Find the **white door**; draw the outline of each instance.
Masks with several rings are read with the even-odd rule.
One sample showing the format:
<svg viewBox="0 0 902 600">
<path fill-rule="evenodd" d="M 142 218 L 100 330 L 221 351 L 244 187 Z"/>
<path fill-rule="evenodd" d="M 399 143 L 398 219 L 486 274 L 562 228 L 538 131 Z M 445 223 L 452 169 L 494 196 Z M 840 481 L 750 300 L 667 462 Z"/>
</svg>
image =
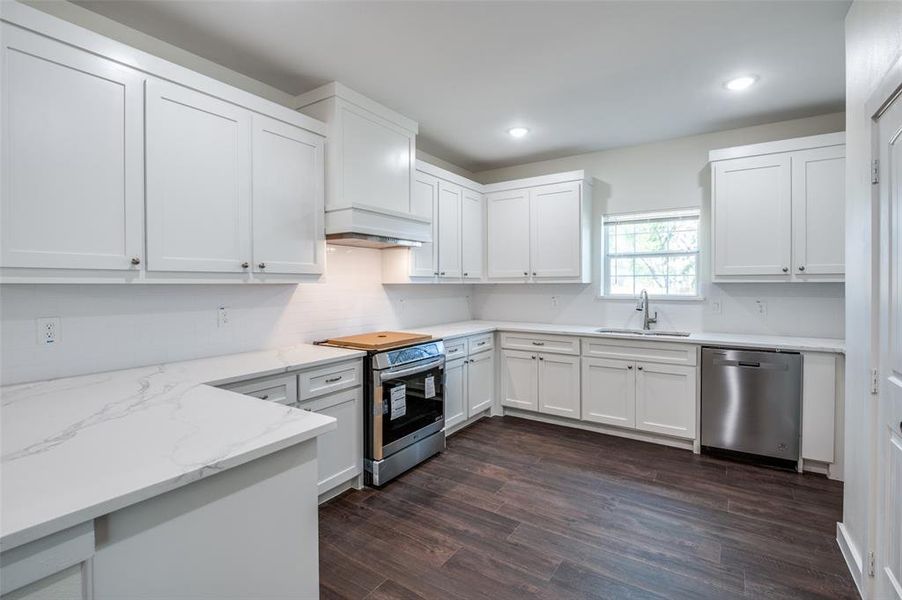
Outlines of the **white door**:
<svg viewBox="0 0 902 600">
<path fill-rule="evenodd" d="M 685 438 L 694 439 L 696 435 L 696 369 L 692 367 L 636 363 L 636 429 Z"/>
<path fill-rule="evenodd" d="M 529 276 L 530 231 L 529 226 L 530 215 L 528 190 L 511 190 L 487 194 L 485 198 L 487 219 L 487 274 L 489 278 L 501 279 L 524 278 Z"/>
<path fill-rule="evenodd" d="M 579 277 L 581 273 L 581 183 L 567 183 L 533 188 L 530 192 L 530 213 L 531 235 L 530 253 L 531 275 L 538 278 L 568 278 Z"/>
<path fill-rule="evenodd" d="M 580 415 L 580 380 L 579 357 L 544 353 L 539 355 L 538 390 L 539 412 L 578 419 Z"/>
<path fill-rule="evenodd" d="M 148 81 L 146 91 L 146 154 L 147 182 L 146 199 L 148 270 L 161 271 L 244 272 L 251 260 L 250 234 L 251 178 L 251 113 L 240 107 L 177 85 L 158 81 Z"/>
<path fill-rule="evenodd" d="M 143 260 L 143 75 L 110 61 L 3 23 L 2 28 L 2 151 L 2 235 L 0 265 L 9 267 L 103 269 L 133 269 L 132 259 Z"/>
<path fill-rule="evenodd" d="M 461 243 L 462 265 L 462 277 L 469 279 L 481 279 L 483 275 L 485 225 L 484 220 L 484 198 L 482 194 L 464 188 L 462 200 L 462 221 Z"/>
<path fill-rule="evenodd" d="M 902 101 L 897 97 L 878 120 L 881 208 L 880 277 L 881 281 L 880 336 L 879 344 L 881 358 L 878 409 L 877 453 L 878 459 L 878 489 L 876 531 L 876 597 L 897 600 L 902 599 Z"/>
<path fill-rule="evenodd" d="M 438 189 L 438 180 L 433 176 L 416 171 L 411 202 L 412 212 L 415 216 L 425 217 L 430 219 L 432 223 L 432 242 L 423 243 L 422 246 L 410 249 L 410 277 L 433 277 L 438 275 L 437 253 L 438 227 L 437 209 Z"/>
<path fill-rule="evenodd" d="M 324 138 L 277 120 L 259 115 L 253 115 L 253 196 L 252 200 L 253 240 L 253 270 L 267 273 L 322 273 L 324 265 L 324 195 L 323 187 L 324 169 L 323 160 Z"/>
<path fill-rule="evenodd" d="M 461 358 L 446 362 L 444 373 L 444 395 L 445 427 L 449 428 L 467 419 L 466 398 L 467 384 L 466 359 Z"/>
<path fill-rule="evenodd" d="M 635 363 L 626 361 L 592 358 L 583 358 L 581 375 L 582 383 L 582 411 L 581 416 L 582 420 L 631 428 L 635 428 L 635 382 Z"/>
<path fill-rule="evenodd" d="M 462 189 L 458 186 L 439 180 L 438 213 L 438 254 L 439 276 L 447 278 L 461 278 L 461 227 Z"/>
<path fill-rule="evenodd" d="M 792 153 L 792 201 L 793 271 L 796 276 L 813 275 L 844 275 L 845 168 L 845 146 L 841 145 Z"/>
<path fill-rule="evenodd" d="M 765 275 L 790 276 L 791 260 L 791 188 L 790 155 L 786 153 L 767 156 L 727 160 L 714 163 L 713 217 L 714 223 L 714 275 Z"/>
<path fill-rule="evenodd" d="M 467 378 L 467 388 L 468 416 L 472 416 L 491 407 L 494 401 L 494 387 L 495 375 L 493 350 L 473 355 L 468 359 Z"/>
<path fill-rule="evenodd" d="M 538 354 L 533 352 L 502 350 L 501 390 L 502 398 L 502 405 L 532 411 L 538 411 Z"/>
<path fill-rule="evenodd" d="M 362 472 L 362 388 L 358 387 L 326 396 L 300 404 L 300 408 L 335 418 L 337 422 L 337 428 L 318 437 L 317 441 L 318 493 L 322 494 Z"/>
</svg>

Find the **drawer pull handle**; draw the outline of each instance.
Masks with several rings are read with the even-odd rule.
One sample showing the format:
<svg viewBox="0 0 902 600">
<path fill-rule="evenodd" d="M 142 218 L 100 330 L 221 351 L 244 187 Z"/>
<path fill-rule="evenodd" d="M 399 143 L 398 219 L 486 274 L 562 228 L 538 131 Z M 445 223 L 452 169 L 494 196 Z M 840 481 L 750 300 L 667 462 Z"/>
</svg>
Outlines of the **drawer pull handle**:
<svg viewBox="0 0 902 600">
<path fill-rule="evenodd" d="M 480 346 L 486 345 L 484 344 L 487 342 L 482 341 L 484 342 L 479 342 L 475 345 Z"/>
<path fill-rule="evenodd" d="M 338 377 L 328 378 L 324 381 L 327 383 L 334 383 L 341 380 L 342 378 L 342 376 L 336 376 Z"/>
<path fill-rule="evenodd" d="M 532 345 L 537 346 L 544 346 L 545 344 L 544 342 L 534 341 L 533 340 Z"/>
<path fill-rule="evenodd" d="M 269 399 L 269 395 L 267 394 L 265 394 L 261 396 L 258 398 L 262 400 L 267 400 Z"/>
</svg>

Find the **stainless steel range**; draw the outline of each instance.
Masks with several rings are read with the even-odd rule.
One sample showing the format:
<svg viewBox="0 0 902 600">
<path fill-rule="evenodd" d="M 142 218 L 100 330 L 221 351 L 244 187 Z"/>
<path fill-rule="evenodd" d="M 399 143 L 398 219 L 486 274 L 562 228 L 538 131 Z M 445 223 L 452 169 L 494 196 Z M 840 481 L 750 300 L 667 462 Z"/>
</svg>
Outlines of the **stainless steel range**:
<svg viewBox="0 0 902 600">
<path fill-rule="evenodd" d="M 325 344 L 368 350 L 365 362 L 364 427 L 364 449 L 365 481 L 368 485 L 379 486 L 437 453 L 445 449 L 444 420 L 444 371 L 445 361 L 444 346 L 441 340 L 422 341 L 429 336 L 393 332 L 379 332 L 372 334 L 327 340 Z"/>
</svg>

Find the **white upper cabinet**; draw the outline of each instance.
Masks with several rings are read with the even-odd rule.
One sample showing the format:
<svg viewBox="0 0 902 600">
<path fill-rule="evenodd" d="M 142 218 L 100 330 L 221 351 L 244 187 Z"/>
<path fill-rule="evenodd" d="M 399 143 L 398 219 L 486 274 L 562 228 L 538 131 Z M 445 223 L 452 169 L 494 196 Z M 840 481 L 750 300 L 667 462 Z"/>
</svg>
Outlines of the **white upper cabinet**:
<svg viewBox="0 0 902 600">
<path fill-rule="evenodd" d="M 581 184 L 577 182 L 537 187 L 531 190 L 530 209 L 531 245 L 530 252 L 531 276 L 541 278 L 575 278 L 581 275 Z"/>
<path fill-rule="evenodd" d="M 529 276 L 530 260 L 530 224 L 529 189 L 514 189 L 486 194 L 487 232 L 487 274 L 490 279 L 522 279 Z"/>
<path fill-rule="evenodd" d="M 844 275 L 845 156 L 845 146 L 832 146 L 792 153 L 792 184 L 793 274 L 800 278 L 806 275 Z"/>
<path fill-rule="evenodd" d="M 438 240 L 438 192 L 439 180 L 434 176 L 417 171 L 414 182 L 412 197 L 412 210 L 415 215 L 429 219 L 432 224 L 432 242 L 423 242 L 421 247 L 411 248 L 409 251 L 410 269 L 409 276 L 414 277 L 433 277 L 438 275 L 438 247 L 435 241 Z M 395 253 L 403 258 L 404 249 Z"/>
<path fill-rule="evenodd" d="M 485 234 L 485 208 L 483 194 L 472 190 L 463 189 L 461 226 L 461 265 L 463 278 L 479 280 L 484 276 Z"/>
<path fill-rule="evenodd" d="M 461 278 L 461 228 L 462 190 L 459 186 L 443 181 L 439 181 L 438 212 L 438 264 L 439 276 L 445 278 Z"/>
<path fill-rule="evenodd" d="M 258 272 L 288 274 L 323 273 L 324 264 L 323 193 L 323 157 L 324 141 L 322 137 L 280 121 L 259 115 L 253 115 L 253 185 L 252 208 L 253 234 L 253 269 Z"/>
<path fill-rule="evenodd" d="M 295 98 L 295 107 L 304 113 L 327 123 L 329 141 L 326 151 L 326 234 L 337 243 L 342 235 L 351 234 L 379 236 L 426 242 L 432 241 L 431 219 L 417 214 L 412 201 L 415 177 L 415 139 L 418 129 L 417 123 L 373 101 L 337 82 L 332 82 Z"/>
<path fill-rule="evenodd" d="M 2 242 L 0 246 L 0 266 L 22 268 L 136 270 L 143 259 L 143 76 L 136 71 L 90 53 L 2 23 L 2 178 Z"/>
<path fill-rule="evenodd" d="M 842 281 L 844 272 L 843 248 L 845 203 L 845 149 L 843 132 L 712 151 L 708 155 L 712 163 L 713 269 L 714 281 Z"/>
<path fill-rule="evenodd" d="M 146 111 L 147 225 L 148 270 L 165 271 L 245 272 L 251 260 L 250 226 L 251 188 L 251 113 L 245 109 L 184 87 L 159 81 L 148 81 L 147 86 Z"/>
</svg>

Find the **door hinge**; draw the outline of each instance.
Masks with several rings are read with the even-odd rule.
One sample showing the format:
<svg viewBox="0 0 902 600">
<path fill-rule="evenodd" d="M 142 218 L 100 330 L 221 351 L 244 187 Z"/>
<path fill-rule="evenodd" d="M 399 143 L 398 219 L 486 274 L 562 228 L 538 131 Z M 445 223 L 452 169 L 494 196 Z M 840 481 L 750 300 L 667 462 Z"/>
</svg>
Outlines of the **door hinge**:
<svg viewBox="0 0 902 600">
<path fill-rule="evenodd" d="M 875 576 L 875 555 L 873 551 L 868 553 L 868 574 L 871 578 Z"/>
<path fill-rule="evenodd" d="M 879 393 L 879 370 L 875 368 L 871 370 L 871 394 L 875 395 Z"/>
<path fill-rule="evenodd" d="M 875 158 L 872 162 L 871 171 L 871 184 L 879 184 L 879 160 Z"/>
</svg>

